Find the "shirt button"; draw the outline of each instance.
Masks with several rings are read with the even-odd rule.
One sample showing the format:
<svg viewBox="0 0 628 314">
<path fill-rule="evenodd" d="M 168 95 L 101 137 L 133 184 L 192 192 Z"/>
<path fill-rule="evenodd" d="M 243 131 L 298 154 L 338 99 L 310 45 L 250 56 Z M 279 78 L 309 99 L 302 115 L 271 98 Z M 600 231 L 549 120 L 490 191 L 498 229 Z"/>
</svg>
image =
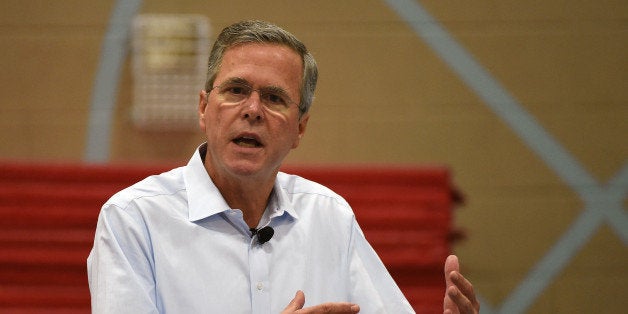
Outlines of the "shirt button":
<svg viewBox="0 0 628 314">
<path fill-rule="evenodd" d="M 263 285 L 260 281 L 256 286 L 257 290 L 261 291 L 263 289 Z"/>
</svg>

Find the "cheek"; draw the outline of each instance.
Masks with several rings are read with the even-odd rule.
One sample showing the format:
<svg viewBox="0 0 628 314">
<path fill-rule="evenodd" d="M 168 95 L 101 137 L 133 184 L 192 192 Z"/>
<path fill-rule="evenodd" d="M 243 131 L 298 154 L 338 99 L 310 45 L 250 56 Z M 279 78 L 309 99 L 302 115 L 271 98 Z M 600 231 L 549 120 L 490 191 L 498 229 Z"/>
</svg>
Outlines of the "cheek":
<svg viewBox="0 0 628 314">
<path fill-rule="evenodd" d="M 206 133 L 210 131 L 217 123 L 216 118 L 219 117 L 218 112 L 217 114 L 216 109 L 212 104 L 208 104 L 204 109 L 204 111 L 200 112 L 200 126 L 202 130 Z"/>
<path fill-rule="evenodd" d="M 206 125 L 205 132 L 208 137 L 214 138 L 218 137 L 221 133 L 221 128 L 222 122 L 221 124 L 221 120 L 218 116 L 218 118 L 206 119 Z"/>
<path fill-rule="evenodd" d="M 203 130 L 209 135 L 211 133 L 216 133 L 216 130 L 220 129 L 220 127 L 223 123 L 225 112 L 223 112 L 217 108 L 213 107 L 207 107 L 204 113 L 203 119 L 204 126 Z"/>
<path fill-rule="evenodd" d="M 205 135 L 207 139 L 211 139 L 211 138 L 215 137 L 216 131 L 216 126 L 218 125 L 218 121 L 215 118 L 215 113 L 213 113 L 208 110 L 206 110 L 204 114 L 201 118 L 200 125 L 202 131 Z"/>
<path fill-rule="evenodd" d="M 209 141 L 222 145 L 226 142 L 230 142 L 230 136 L 239 129 L 238 128 L 237 115 L 234 115 L 234 111 L 229 108 L 223 108 L 223 110 L 209 110 L 206 115 L 204 132 L 207 139 Z"/>
<path fill-rule="evenodd" d="M 298 125 L 292 124 L 290 123 L 285 125 L 277 131 L 278 133 L 276 138 L 281 138 L 283 141 L 286 147 L 292 149 L 297 147 L 299 143 L 300 136 L 299 135 L 299 129 Z"/>
</svg>

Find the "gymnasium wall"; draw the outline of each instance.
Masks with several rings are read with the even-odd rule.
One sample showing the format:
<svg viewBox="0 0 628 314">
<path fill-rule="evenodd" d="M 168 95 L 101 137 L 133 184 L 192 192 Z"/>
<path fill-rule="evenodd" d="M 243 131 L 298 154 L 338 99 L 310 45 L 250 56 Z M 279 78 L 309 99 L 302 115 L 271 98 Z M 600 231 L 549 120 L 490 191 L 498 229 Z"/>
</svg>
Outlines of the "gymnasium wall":
<svg viewBox="0 0 628 314">
<path fill-rule="evenodd" d="M 182 1 L 146 0 L 140 2 L 138 13 L 201 14 L 209 18 L 213 36 L 231 22 L 251 18 L 268 20 L 286 28 L 306 43 L 319 64 L 320 78 L 306 137 L 286 161 L 291 164 L 436 164 L 450 167 L 468 202 L 457 213 L 456 224 L 466 230 L 468 238 L 454 249 L 481 297 L 484 313 L 621 313 L 628 305 L 628 217 L 626 196 L 628 188 L 628 58 L 628 1 L 356 1 Z M 29 0 L 1 0 L 0 7 L 0 153 L 1 159 L 84 163 L 92 101 L 104 44 L 116 6 L 129 1 Z M 129 113 L 133 100 L 131 66 L 128 56 L 123 60 L 112 110 L 108 163 L 185 164 L 203 137 L 198 131 L 161 132 L 140 130 L 132 124 Z M 196 110 L 196 103 L 189 103 L 189 110 Z"/>
</svg>

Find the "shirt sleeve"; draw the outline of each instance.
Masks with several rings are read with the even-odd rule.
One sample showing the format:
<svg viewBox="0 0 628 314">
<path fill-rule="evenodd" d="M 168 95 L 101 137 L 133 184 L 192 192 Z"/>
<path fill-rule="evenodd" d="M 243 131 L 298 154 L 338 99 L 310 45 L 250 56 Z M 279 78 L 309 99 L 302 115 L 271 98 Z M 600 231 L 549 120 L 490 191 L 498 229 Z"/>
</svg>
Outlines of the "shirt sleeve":
<svg viewBox="0 0 628 314">
<path fill-rule="evenodd" d="M 349 255 L 350 259 L 349 263 L 350 271 L 352 301 L 359 305 L 362 313 L 415 313 L 414 311 L 374 250 L 367 241 L 362 231 L 356 221 L 354 220 L 353 224 L 350 249 Z"/>
<path fill-rule="evenodd" d="M 92 306 L 92 313 L 158 313 L 152 262 L 149 236 L 140 214 L 136 211 L 121 208 L 114 205 L 105 205 L 100 213 L 96 230 L 94 244 L 87 261 L 88 267 L 88 275 Z"/>
</svg>

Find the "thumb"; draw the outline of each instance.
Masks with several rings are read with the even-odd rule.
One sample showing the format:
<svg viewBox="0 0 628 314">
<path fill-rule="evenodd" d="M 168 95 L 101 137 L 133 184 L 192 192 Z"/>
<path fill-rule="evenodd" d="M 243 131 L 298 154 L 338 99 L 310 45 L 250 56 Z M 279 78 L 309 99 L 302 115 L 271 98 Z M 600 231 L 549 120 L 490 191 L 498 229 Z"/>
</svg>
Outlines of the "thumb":
<svg viewBox="0 0 628 314">
<path fill-rule="evenodd" d="M 303 292 L 304 291 L 298 290 L 295 295 L 295 297 L 294 297 L 283 311 L 282 313 L 291 313 L 300 309 L 304 306 L 305 302 L 305 296 Z"/>
</svg>

